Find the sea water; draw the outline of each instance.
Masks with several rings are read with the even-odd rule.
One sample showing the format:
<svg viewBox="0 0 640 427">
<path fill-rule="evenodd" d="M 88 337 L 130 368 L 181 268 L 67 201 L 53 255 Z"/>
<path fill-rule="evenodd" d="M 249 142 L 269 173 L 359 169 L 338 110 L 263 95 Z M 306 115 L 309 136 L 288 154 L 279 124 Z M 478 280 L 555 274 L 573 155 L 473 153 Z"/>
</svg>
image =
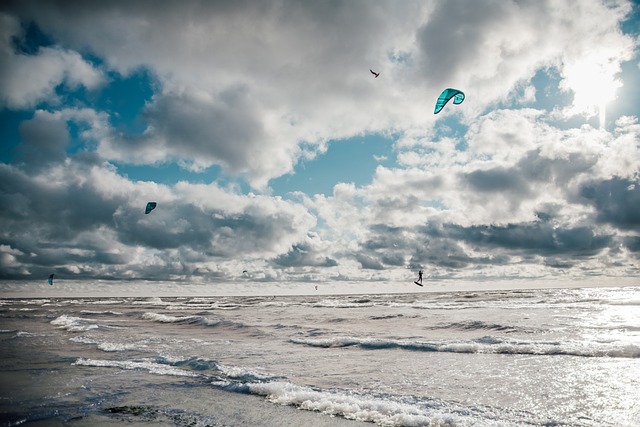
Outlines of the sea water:
<svg viewBox="0 0 640 427">
<path fill-rule="evenodd" d="M 82 426 L 121 425 L 212 426 L 254 425 L 275 426 L 331 426 L 370 423 L 393 426 L 640 426 L 640 288 L 636 287 L 368 295 L 251 297 L 60 298 L 0 299 L 0 417 L 3 425 L 55 425 Z"/>
</svg>

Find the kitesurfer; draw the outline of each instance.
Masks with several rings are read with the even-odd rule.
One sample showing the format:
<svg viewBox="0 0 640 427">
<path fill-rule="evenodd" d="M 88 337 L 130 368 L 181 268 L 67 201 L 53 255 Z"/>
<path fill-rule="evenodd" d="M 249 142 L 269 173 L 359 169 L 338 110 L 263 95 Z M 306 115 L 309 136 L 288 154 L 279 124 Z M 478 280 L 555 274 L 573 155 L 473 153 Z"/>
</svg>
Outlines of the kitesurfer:
<svg viewBox="0 0 640 427">
<path fill-rule="evenodd" d="M 422 284 L 423 276 L 423 271 L 421 270 L 419 270 L 418 275 L 418 279 L 415 281 L 414 282 L 416 285 L 423 286 Z"/>
</svg>

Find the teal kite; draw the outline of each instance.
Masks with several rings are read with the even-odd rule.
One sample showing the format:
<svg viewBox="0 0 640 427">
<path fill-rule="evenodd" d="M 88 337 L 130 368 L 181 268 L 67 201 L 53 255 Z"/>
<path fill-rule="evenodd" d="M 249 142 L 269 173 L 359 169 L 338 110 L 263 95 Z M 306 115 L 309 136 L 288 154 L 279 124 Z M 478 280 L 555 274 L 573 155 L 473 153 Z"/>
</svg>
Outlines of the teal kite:
<svg viewBox="0 0 640 427">
<path fill-rule="evenodd" d="M 54 274 L 52 274 L 48 277 L 48 281 L 49 285 L 53 285 Z"/>
<path fill-rule="evenodd" d="M 454 99 L 453 102 L 455 104 L 460 104 L 464 101 L 465 97 L 464 93 L 460 90 L 451 88 L 447 88 L 439 96 L 435 106 L 434 114 L 438 114 L 452 97 Z"/>
<path fill-rule="evenodd" d="M 156 208 L 157 204 L 156 202 L 148 202 L 146 206 L 145 213 L 145 214 L 149 214 L 152 210 Z"/>
</svg>

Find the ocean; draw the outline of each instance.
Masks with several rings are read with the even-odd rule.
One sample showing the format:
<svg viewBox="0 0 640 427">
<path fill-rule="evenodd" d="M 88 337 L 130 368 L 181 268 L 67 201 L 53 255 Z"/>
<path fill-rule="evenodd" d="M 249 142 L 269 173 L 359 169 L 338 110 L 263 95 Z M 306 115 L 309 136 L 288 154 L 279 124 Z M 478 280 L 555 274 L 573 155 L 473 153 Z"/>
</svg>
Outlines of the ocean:
<svg viewBox="0 0 640 427">
<path fill-rule="evenodd" d="M 372 424 L 386 426 L 640 426 L 640 287 L 440 292 L 406 294 L 200 297 L 0 298 L 0 417 L 2 426 L 94 426 L 136 425 L 145 426 L 352 426 Z"/>
</svg>

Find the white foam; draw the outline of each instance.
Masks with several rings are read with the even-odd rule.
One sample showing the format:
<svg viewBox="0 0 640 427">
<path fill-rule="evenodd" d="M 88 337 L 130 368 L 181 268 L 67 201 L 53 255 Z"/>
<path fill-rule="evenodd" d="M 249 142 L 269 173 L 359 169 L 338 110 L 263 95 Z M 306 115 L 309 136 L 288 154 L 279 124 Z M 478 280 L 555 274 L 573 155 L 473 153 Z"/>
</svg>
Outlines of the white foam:
<svg viewBox="0 0 640 427">
<path fill-rule="evenodd" d="M 195 321 L 201 319 L 201 316 L 170 316 L 162 314 L 149 312 L 143 314 L 142 318 L 147 320 L 151 320 L 156 322 L 167 323 L 175 323 L 182 322 Z"/>
<path fill-rule="evenodd" d="M 170 316 L 158 313 L 148 312 L 143 314 L 142 318 L 144 319 L 162 323 L 194 323 L 199 325 L 210 326 L 216 326 L 222 323 L 222 321 L 217 319 L 211 319 L 201 316 Z"/>
<path fill-rule="evenodd" d="M 249 369 L 240 367 L 233 367 L 221 365 L 217 364 L 218 369 L 228 378 L 236 379 L 245 380 L 249 378 L 252 381 L 265 381 L 272 377 L 262 373 L 257 372 L 254 370 Z"/>
<path fill-rule="evenodd" d="M 166 302 L 161 299 L 162 298 L 156 297 L 151 297 L 144 300 L 138 301 L 134 301 L 133 304 L 146 305 L 159 305 L 164 306 L 172 304 L 171 302 Z"/>
<path fill-rule="evenodd" d="M 255 394 L 264 396 L 271 402 L 283 405 L 293 405 L 305 410 L 321 412 L 325 414 L 363 422 L 369 422 L 385 426 L 421 426 L 425 425 L 438 426 L 453 426 L 464 425 L 464 421 L 457 416 L 445 412 L 439 414 L 432 409 L 399 402 L 389 399 L 378 398 L 373 396 L 347 394 L 337 391 L 317 390 L 284 382 L 269 382 L 248 384 L 250 391 Z"/>
<path fill-rule="evenodd" d="M 117 343 L 105 342 L 99 342 L 92 338 L 84 336 L 77 336 L 69 339 L 72 341 L 78 343 L 96 345 L 97 343 L 97 348 L 103 351 L 108 352 L 116 352 L 123 351 L 132 350 L 143 347 L 146 347 L 146 345 L 136 344 L 138 345 L 130 344 Z"/>
<path fill-rule="evenodd" d="M 95 321 L 92 319 L 88 319 L 77 317 L 62 315 L 55 319 L 50 322 L 51 324 L 71 332 L 82 332 L 98 328 L 98 325 L 94 323 L 89 323 Z"/>
<path fill-rule="evenodd" d="M 640 358 L 640 346 L 631 343 L 619 341 L 604 342 L 564 341 L 508 341 L 498 338 L 489 336 L 470 341 L 449 342 L 445 341 L 429 341 L 365 338 L 339 336 L 330 338 L 310 339 L 296 338 L 290 339 L 291 343 L 323 348 L 348 347 L 359 347 L 367 350 L 390 349 L 396 349 L 416 351 L 464 353 L 499 354 L 552 355 L 562 355 L 586 357 L 607 357 Z"/>
<path fill-rule="evenodd" d="M 73 342 L 85 344 L 97 344 L 97 340 L 96 342 L 94 339 L 84 336 L 76 336 L 69 339 L 69 340 Z"/>
<path fill-rule="evenodd" d="M 106 342 L 98 344 L 98 349 L 107 352 L 117 352 L 137 349 L 137 348 L 146 346 L 142 345 L 138 346 L 133 344 L 127 344 L 115 343 Z"/>
<path fill-rule="evenodd" d="M 198 377 L 201 375 L 170 366 L 148 361 L 126 361 L 100 360 L 80 358 L 72 365 L 84 366 L 103 367 L 110 367 L 128 370 L 144 370 L 154 374 L 162 375 L 186 377 Z"/>
<path fill-rule="evenodd" d="M 104 299 L 100 298 L 92 301 L 85 301 L 84 304 L 91 305 L 108 305 L 123 304 L 125 300 L 117 299 Z"/>
</svg>

